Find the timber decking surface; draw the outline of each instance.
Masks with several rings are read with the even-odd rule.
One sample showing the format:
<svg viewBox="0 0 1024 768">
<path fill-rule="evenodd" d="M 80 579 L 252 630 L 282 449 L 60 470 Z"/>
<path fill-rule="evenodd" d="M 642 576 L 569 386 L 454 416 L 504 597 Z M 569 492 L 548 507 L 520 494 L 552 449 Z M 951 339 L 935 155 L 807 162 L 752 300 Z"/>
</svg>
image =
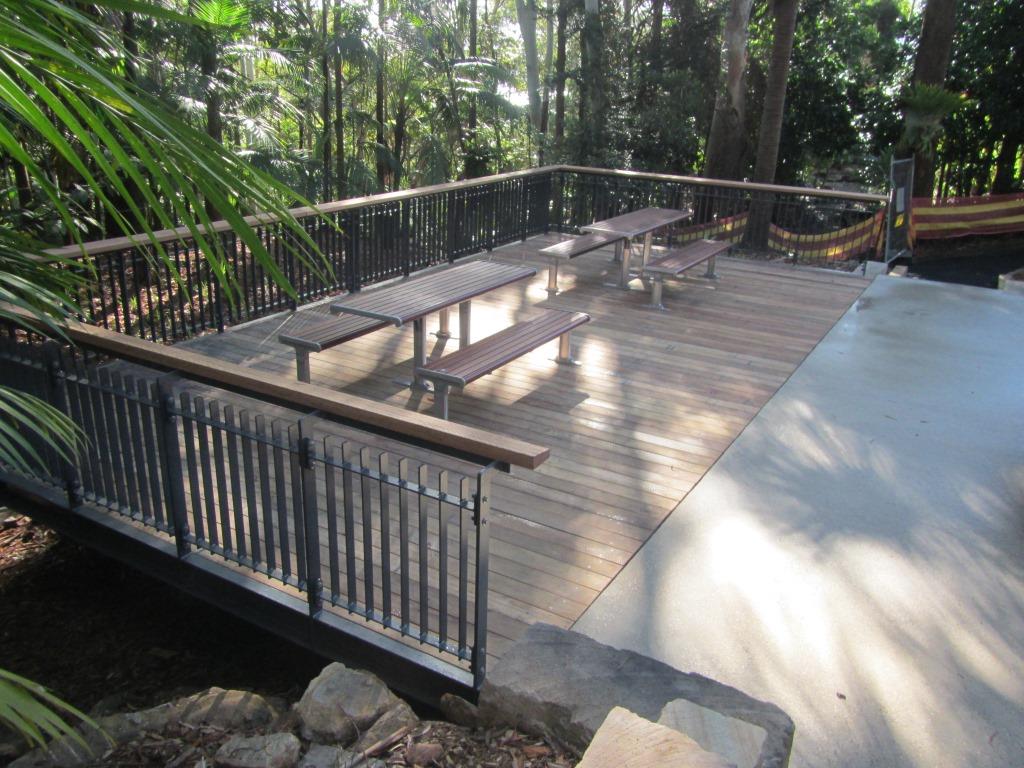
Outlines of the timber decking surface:
<svg viewBox="0 0 1024 768">
<path fill-rule="evenodd" d="M 481 339 L 547 308 L 587 312 L 593 320 L 574 332 L 575 368 L 555 365 L 556 340 L 484 377 L 450 403 L 451 420 L 550 446 L 551 458 L 537 470 L 493 475 L 491 542 L 490 656 L 498 656 L 533 621 L 570 627 L 803 360 L 870 282 L 859 277 L 732 258 L 719 259 L 717 282 L 694 279 L 668 286 L 670 311 L 649 310 L 649 295 L 634 278 L 630 292 L 604 286 L 605 279 L 618 273 L 609 247 L 573 261 L 564 274 L 561 293 L 549 298 L 542 276 L 509 285 L 473 300 L 472 339 Z M 412 353 L 412 328 L 386 328 L 311 357 L 312 382 L 422 412 L 432 409 L 431 394 L 410 392 L 395 381 L 406 376 Z M 192 350 L 259 369 L 294 377 L 294 352 L 276 339 L 288 316 L 277 316 L 186 343 Z M 509 264 L 547 266 L 538 250 L 559 240 L 554 234 L 498 249 L 489 257 Z M 427 344 L 429 360 L 459 347 L 455 337 Z M 436 330 L 437 315 L 428 317 L 428 330 Z"/>
</svg>

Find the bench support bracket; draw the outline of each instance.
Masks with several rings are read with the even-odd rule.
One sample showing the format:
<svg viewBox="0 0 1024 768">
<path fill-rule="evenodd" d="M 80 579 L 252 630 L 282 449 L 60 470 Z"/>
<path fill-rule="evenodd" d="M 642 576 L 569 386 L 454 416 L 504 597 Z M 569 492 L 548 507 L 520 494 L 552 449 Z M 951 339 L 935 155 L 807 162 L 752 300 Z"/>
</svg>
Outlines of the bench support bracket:
<svg viewBox="0 0 1024 768">
<path fill-rule="evenodd" d="M 651 299 L 650 308 L 658 310 L 664 310 L 665 308 L 662 303 L 663 275 L 655 273 L 651 277 L 652 282 L 651 291 Z"/>
<path fill-rule="evenodd" d="M 434 381 L 434 415 L 438 418 L 446 420 L 450 417 L 448 408 L 450 384 L 439 381 Z"/>
<path fill-rule="evenodd" d="M 561 335 L 559 339 L 558 355 L 555 362 L 564 365 L 574 365 L 575 361 L 572 356 L 571 351 L 571 333 L 568 332 Z"/>
</svg>

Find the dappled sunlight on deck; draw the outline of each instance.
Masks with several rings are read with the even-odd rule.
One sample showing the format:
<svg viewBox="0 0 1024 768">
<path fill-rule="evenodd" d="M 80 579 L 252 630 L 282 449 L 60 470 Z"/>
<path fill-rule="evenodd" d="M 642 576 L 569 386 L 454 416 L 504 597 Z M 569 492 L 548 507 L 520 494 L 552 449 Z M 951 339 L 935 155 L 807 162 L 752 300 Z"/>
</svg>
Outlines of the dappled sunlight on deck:
<svg viewBox="0 0 1024 768">
<path fill-rule="evenodd" d="M 545 291 L 547 265 L 536 252 L 557 239 L 554 234 L 498 249 L 490 258 L 538 267 L 538 276 L 473 300 L 472 340 L 479 340 L 546 308 L 584 311 L 594 319 L 573 333 L 574 366 L 556 365 L 557 341 L 545 345 L 450 396 L 450 419 L 551 447 L 551 458 L 537 470 L 494 476 L 491 581 L 490 651 L 497 656 L 530 622 L 541 621 L 570 627 L 756 414 L 868 284 L 859 277 L 721 258 L 718 281 L 691 280 L 665 286 L 665 312 L 648 309 L 649 296 L 638 279 L 628 292 L 604 285 L 617 274 L 610 248 L 577 258 L 560 268 L 560 292 L 552 297 Z M 412 393 L 398 382 L 411 376 L 412 329 L 385 328 L 311 357 L 311 383 L 425 412 L 433 408 L 431 394 Z M 285 317 L 276 317 L 186 343 L 195 350 L 256 368 L 295 376 L 293 351 L 276 340 Z M 427 353 L 432 359 L 459 348 L 457 312 L 453 307 L 450 339 L 427 336 Z M 427 320 L 428 334 L 439 329 L 436 315 Z M 328 311 L 325 304 L 309 311 Z"/>
</svg>

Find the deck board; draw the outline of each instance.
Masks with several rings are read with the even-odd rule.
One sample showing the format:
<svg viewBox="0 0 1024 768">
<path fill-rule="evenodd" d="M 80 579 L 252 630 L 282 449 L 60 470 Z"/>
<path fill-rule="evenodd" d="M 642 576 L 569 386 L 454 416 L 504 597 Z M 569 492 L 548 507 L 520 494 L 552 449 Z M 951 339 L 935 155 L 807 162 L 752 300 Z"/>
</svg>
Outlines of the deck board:
<svg viewBox="0 0 1024 768">
<path fill-rule="evenodd" d="M 665 313 L 647 308 L 648 296 L 637 279 L 629 292 L 603 285 L 617 276 L 610 246 L 561 265 L 561 293 L 551 298 L 545 291 L 547 261 L 536 252 L 559 239 L 553 234 L 498 249 L 490 258 L 539 268 L 536 277 L 480 297 L 473 302 L 473 339 L 483 338 L 543 307 L 589 312 L 593 321 L 574 332 L 575 368 L 554 365 L 555 341 L 451 395 L 451 420 L 551 446 L 551 459 L 537 470 L 494 475 L 492 541 L 491 656 L 497 656 L 533 620 L 571 626 L 867 286 L 865 278 L 720 257 L 717 282 L 694 279 L 664 285 Z M 431 395 L 412 394 L 394 381 L 411 375 L 412 330 L 386 328 L 311 357 L 312 382 L 418 411 L 431 410 Z M 285 316 L 278 316 L 187 342 L 192 350 L 251 367 L 294 376 L 294 352 L 276 340 Z M 428 358 L 457 348 L 457 339 L 428 339 Z M 428 331 L 437 329 L 437 316 L 428 319 Z"/>
</svg>

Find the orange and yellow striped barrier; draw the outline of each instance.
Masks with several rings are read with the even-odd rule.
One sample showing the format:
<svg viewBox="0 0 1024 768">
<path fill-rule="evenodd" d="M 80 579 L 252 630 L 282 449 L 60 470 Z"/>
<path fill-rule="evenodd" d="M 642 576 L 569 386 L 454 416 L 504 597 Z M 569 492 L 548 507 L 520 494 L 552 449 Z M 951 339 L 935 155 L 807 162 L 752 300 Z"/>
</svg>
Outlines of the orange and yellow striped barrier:
<svg viewBox="0 0 1024 768">
<path fill-rule="evenodd" d="M 925 198 L 912 198 L 910 236 L 912 243 L 919 239 L 937 239 L 1024 231 L 1024 194 L 1012 194 L 951 198 L 935 201 Z"/>
<path fill-rule="evenodd" d="M 885 221 L 885 210 L 881 209 L 872 217 L 854 225 L 829 232 L 813 234 L 795 233 L 773 224 L 769 225 L 769 244 L 770 248 L 795 254 L 798 260 L 817 260 L 840 261 L 856 258 L 877 248 L 881 238 Z"/>
<path fill-rule="evenodd" d="M 700 224 L 690 226 L 674 231 L 672 237 L 674 241 L 684 243 L 700 239 L 712 239 L 731 242 L 735 244 L 740 242 L 744 235 L 749 214 L 748 212 L 742 212 L 732 216 L 720 218 Z"/>
</svg>

